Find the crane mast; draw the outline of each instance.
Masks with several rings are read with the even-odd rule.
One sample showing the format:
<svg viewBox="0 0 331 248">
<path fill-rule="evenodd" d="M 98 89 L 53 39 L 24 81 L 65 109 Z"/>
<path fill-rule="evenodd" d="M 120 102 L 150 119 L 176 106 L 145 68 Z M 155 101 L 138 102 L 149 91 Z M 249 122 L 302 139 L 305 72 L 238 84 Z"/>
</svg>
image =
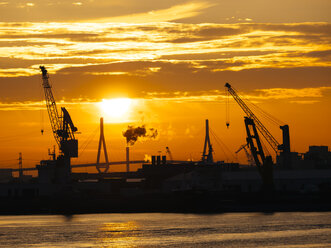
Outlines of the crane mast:
<svg viewBox="0 0 331 248">
<path fill-rule="evenodd" d="M 245 124 L 247 136 L 246 140 L 251 152 L 261 177 L 264 185 L 266 189 L 272 189 L 273 187 L 273 166 L 272 157 L 270 156 L 265 156 L 259 136 L 255 123 L 253 119 L 248 117 L 245 117 Z"/>
</svg>

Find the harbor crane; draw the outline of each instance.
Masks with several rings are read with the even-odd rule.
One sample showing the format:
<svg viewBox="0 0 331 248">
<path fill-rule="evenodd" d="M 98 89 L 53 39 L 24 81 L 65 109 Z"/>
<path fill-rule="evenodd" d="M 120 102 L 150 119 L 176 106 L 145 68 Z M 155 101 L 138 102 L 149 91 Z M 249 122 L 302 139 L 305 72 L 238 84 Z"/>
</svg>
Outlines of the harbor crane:
<svg viewBox="0 0 331 248">
<path fill-rule="evenodd" d="M 238 154 L 241 150 L 244 150 L 245 154 L 247 158 L 248 163 L 251 165 L 255 164 L 254 163 L 253 158 L 249 152 L 247 148 L 248 148 L 248 143 L 241 145 L 237 151 L 234 153 Z"/>
<path fill-rule="evenodd" d="M 234 99 L 245 113 L 245 124 L 247 135 L 247 142 L 250 149 L 256 165 L 258 169 L 265 184 L 269 185 L 272 184 L 272 170 L 273 164 L 271 156 L 265 156 L 259 135 L 259 132 L 264 137 L 276 154 L 277 157 L 279 154 L 282 159 L 282 163 L 289 167 L 290 161 L 290 148 L 289 129 L 288 125 L 279 126 L 283 133 L 283 144 L 279 143 L 268 130 L 261 122 L 246 104 L 239 96 L 234 88 L 228 83 L 226 83 L 225 86 Z"/>
<path fill-rule="evenodd" d="M 74 125 L 69 113 L 64 107 L 61 107 L 61 115 L 59 115 L 55 100 L 52 92 L 52 88 L 49 82 L 49 76 L 47 71 L 44 66 L 40 66 L 42 74 L 43 86 L 44 90 L 46 105 L 52 129 L 53 135 L 59 147 L 60 152 L 61 152 L 57 159 L 57 167 L 64 167 L 69 176 L 71 172 L 70 158 L 74 157 L 78 157 L 78 141 L 74 135 L 77 131 L 77 129 Z"/>
</svg>

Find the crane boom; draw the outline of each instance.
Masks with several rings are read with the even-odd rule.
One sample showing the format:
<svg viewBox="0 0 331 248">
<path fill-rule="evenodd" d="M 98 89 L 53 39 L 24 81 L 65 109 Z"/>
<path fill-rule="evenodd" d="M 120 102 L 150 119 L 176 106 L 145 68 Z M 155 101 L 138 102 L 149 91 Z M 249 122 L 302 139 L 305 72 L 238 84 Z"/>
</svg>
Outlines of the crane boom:
<svg viewBox="0 0 331 248">
<path fill-rule="evenodd" d="M 57 109 L 55 100 L 49 82 L 48 78 L 49 78 L 46 68 L 44 66 L 40 66 L 42 73 L 43 84 L 45 96 L 46 105 L 51 124 L 52 129 L 54 137 L 58 145 L 60 150 L 63 152 L 64 156 L 71 157 L 78 157 L 78 141 L 75 139 L 74 134 L 77 130 L 73 123 L 71 118 L 67 110 L 63 107 L 61 107 L 61 111 L 62 115 L 60 116 Z"/>
<path fill-rule="evenodd" d="M 277 154 L 279 149 L 281 149 L 281 145 L 278 142 L 267 129 L 260 121 L 239 96 L 237 93 L 229 83 L 225 83 L 225 87 L 227 87 L 228 91 L 239 105 L 248 117 L 254 120 L 255 124 L 257 128 L 276 153 Z"/>
<path fill-rule="evenodd" d="M 51 89 L 51 85 L 49 83 L 48 79 L 49 77 L 46 69 L 44 66 L 40 66 L 41 72 L 42 70 L 42 75 L 44 91 L 46 104 L 47 109 L 50 120 L 53 133 L 55 139 L 59 146 L 60 146 L 60 138 L 57 133 L 61 128 L 60 127 L 60 122 L 55 100 Z"/>
</svg>

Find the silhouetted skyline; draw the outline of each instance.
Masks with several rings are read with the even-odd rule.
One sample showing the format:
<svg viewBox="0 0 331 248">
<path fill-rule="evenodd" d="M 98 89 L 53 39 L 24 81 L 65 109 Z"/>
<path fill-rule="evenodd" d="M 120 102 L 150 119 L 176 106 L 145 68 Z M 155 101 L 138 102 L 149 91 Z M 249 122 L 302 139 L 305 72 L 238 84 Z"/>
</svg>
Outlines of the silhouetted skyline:
<svg viewBox="0 0 331 248">
<path fill-rule="evenodd" d="M 331 145 L 331 138 L 329 129 L 331 94 L 330 40 L 331 36 L 329 8 L 331 4 L 325 1 L 287 1 L 269 2 L 236 0 L 229 3 L 222 1 L 123 1 L 117 4 L 107 1 L 35 1 L 28 2 L 0 2 L 0 118 L 4 120 L 0 124 L 0 167 L 16 166 L 19 151 L 23 153 L 24 165 L 32 166 L 39 160 L 48 158 L 47 149 L 55 144 L 44 104 L 39 65 L 45 65 L 49 72 L 54 94 L 59 106 L 66 106 L 69 110 L 74 123 L 82 134 L 78 136 L 81 155 L 74 163 L 96 160 L 98 135 L 92 136 L 102 115 L 105 119 L 105 135 L 110 160 L 124 160 L 126 141 L 122 134 L 129 125 L 140 126 L 145 124 L 158 130 L 158 138 L 136 143 L 131 155 L 141 160 L 146 154 L 166 153 L 165 147 L 169 147 L 176 159 L 200 158 L 204 139 L 204 120 L 209 118 L 211 127 L 233 153 L 245 142 L 245 134 L 242 110 L 230 100 L 230 129 L 226 129 L 224 82 L 229 82 L 249 100 L 290 126 L 293 151 L 306 152 L 309 145 Z M 116 115 L 105 110 L 105 102 L 114 98 L 130 99 L 115 108 L 126 108 L 125 112 Z M 215 143 L 215 160 L 230 160 Z M 281 134 L 279 127 L 270 125 L 270 131 L 280 140 Z M 84 144 L 92 140 L 83 153 Z M 45 130 L 44 135 L 39 134 L 41 129 Z"/>
</svg>

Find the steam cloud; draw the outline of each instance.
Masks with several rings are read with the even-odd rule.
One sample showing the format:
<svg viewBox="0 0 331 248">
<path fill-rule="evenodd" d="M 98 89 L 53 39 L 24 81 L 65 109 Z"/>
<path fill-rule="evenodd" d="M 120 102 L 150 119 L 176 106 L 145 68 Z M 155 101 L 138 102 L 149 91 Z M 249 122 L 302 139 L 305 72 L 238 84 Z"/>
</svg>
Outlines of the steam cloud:
<svg viewBox="0 0 331 248">
<path fill-rule="evenodd" d="M 126 139 L 128 145 L 134 145 L 136 141 L 137 141 L 139 137 L 154 138 L 156 138 L 158 134 L 157 130 L 153 128 L 149 128 L 147 131 L 144 124 L 140 127 L 128 126 L 127 130 L 123 132 L 123 135 Z"/>
</svg>

